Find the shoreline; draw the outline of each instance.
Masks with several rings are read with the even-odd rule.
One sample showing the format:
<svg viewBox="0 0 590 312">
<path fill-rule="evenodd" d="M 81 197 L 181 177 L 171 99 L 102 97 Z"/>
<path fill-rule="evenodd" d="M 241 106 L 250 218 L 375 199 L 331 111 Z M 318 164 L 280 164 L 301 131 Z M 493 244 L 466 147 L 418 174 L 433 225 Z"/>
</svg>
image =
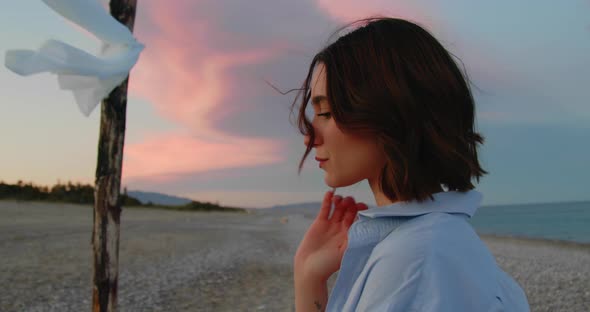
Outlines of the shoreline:
<svg viewBox="0 0 590 312">
<path fill-rule="evenodd" d="M 557 239 L 541 238 L 532 237 L 526 236 L 520 236 L 516 235 L 480 233 L 476 231 L 478 235 L 483 239 L 498 240 L 502 240 L 516 242 L 520 242 L 535 245 L 543 244 L 557 247 L 579 249 L 584 249 L 590 251 L 590 242 L 586 243 L 582 242 L 562 240 Z"/>
</svg>

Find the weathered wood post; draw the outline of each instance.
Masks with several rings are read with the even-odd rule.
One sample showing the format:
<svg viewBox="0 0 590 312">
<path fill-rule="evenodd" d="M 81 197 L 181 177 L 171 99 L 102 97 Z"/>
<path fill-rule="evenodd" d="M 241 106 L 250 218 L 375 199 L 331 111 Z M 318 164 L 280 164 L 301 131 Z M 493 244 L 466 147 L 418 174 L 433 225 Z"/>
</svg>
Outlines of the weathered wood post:
<svg viewBox="0 0 590 312">
<path fill-rule="evenodd" d="M 101 118 L 95 186 L 94 224 L 93 228 L 92 241 L 94 257 L 93 265 L 93 291 L 92 310 L 96 312 L 117 311 L 118 265 L 121 205 L 120 200 L 120 190 L 126 117 L 128 78 L 115 88 L 101 104 Z M 110 12 L 113 17 L 133 31 L 137 0 L 110 0 Z"/>
</svg>

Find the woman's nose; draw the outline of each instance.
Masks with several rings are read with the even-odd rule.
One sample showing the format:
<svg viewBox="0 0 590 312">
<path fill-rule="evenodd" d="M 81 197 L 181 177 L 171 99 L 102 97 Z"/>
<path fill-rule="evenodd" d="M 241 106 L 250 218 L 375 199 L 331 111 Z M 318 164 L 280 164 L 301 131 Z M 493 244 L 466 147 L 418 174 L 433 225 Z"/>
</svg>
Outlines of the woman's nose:
<svg viewBox="0 0 590 312">
<path fill-rule="evenodd" d="M 314 134 L 314 141 L 312 146 L 315 147 L 321 144 L 321 140 L 320 136 L 317 131 Z M 304 142 L 305 146 L 308 146 L 310 142 L 311 138 L 310 135 L 305 135 L 304 138 Z"/>
<path fill-rule="evenodd" d="M 304 138 L 304 142 L 305 146 L 308 146 L 309 144 L 310 139 L 310 135 L 305 135 Z"/>
</svg>

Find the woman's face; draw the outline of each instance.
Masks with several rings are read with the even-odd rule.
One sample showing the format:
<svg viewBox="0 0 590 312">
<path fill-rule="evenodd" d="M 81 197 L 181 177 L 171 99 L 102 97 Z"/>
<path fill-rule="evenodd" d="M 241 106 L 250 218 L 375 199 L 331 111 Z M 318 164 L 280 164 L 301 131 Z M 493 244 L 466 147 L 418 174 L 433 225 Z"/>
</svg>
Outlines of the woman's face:
<svg viewBox="0 0 590 312">
<path fill-rule="evenodd" d="M 331 103 L 328 102 L 326 90 L 326 77 L 324 64 L 319 63 L 313 72 L 311 84 L 311 97 L 314 114 L 312 122 L 315 134 L 314 148 L 316 153 L 315 157 L 321 167 L 325 172 L 325 183 L 331 187 L 342 187 L 351 185 L 366 179 L 372 184 L 378 180 L 381 171 L 385 164 L 385 155 L 379 148 L 375 137 L 357 135 L 346 133 L 339 129 L 331 115 Z M 310 137 L 305 135 L 304 143 L 308 144 Z"/>
</svg>

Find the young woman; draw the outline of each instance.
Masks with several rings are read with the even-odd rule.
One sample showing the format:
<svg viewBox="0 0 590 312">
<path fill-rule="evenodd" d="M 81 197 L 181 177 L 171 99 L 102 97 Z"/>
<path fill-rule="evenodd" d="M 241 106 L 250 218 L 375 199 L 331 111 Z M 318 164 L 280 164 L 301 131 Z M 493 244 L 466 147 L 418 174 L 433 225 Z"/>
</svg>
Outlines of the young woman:
<svg viewBox="0 0 590 312">
<path fill-rule="evenodd" d="M 474 128 L 474 102 L 468 84 L 450 54 L 434 37 L 422 28 L 405 20 L 389 18 L 376 18 L 359 21 L 362 25 L 325 48 L 314 57 L 294 107 L 300 99 L 299 128 L 305 136 L 306 150 L 299 167 L 314 148 L 318 164 L 325 172 L 325 183 L 332 188 L 341 188 L 367 179 L 378 207 L 369 208 L 350 197 L 335 196 L 333 190 L 326 193 L 319 213 L 302 240 L 294 258 L 295 305 L 297 311 L 529 311 L 526 295 L 518 284 L 497 266 L 494 258 L 467 221 L 480 205 L 482 195 L 474 190 L 474 183 L 485 173 L 477 159 L 477 145 L 484 141 Z M 329 298 L 326 282 L 328 278 L 339 269 L 338 277 Z M 311 121 L 305 117 L 308 101 L 313 106 L 314 116 Z"/>
</svg>

